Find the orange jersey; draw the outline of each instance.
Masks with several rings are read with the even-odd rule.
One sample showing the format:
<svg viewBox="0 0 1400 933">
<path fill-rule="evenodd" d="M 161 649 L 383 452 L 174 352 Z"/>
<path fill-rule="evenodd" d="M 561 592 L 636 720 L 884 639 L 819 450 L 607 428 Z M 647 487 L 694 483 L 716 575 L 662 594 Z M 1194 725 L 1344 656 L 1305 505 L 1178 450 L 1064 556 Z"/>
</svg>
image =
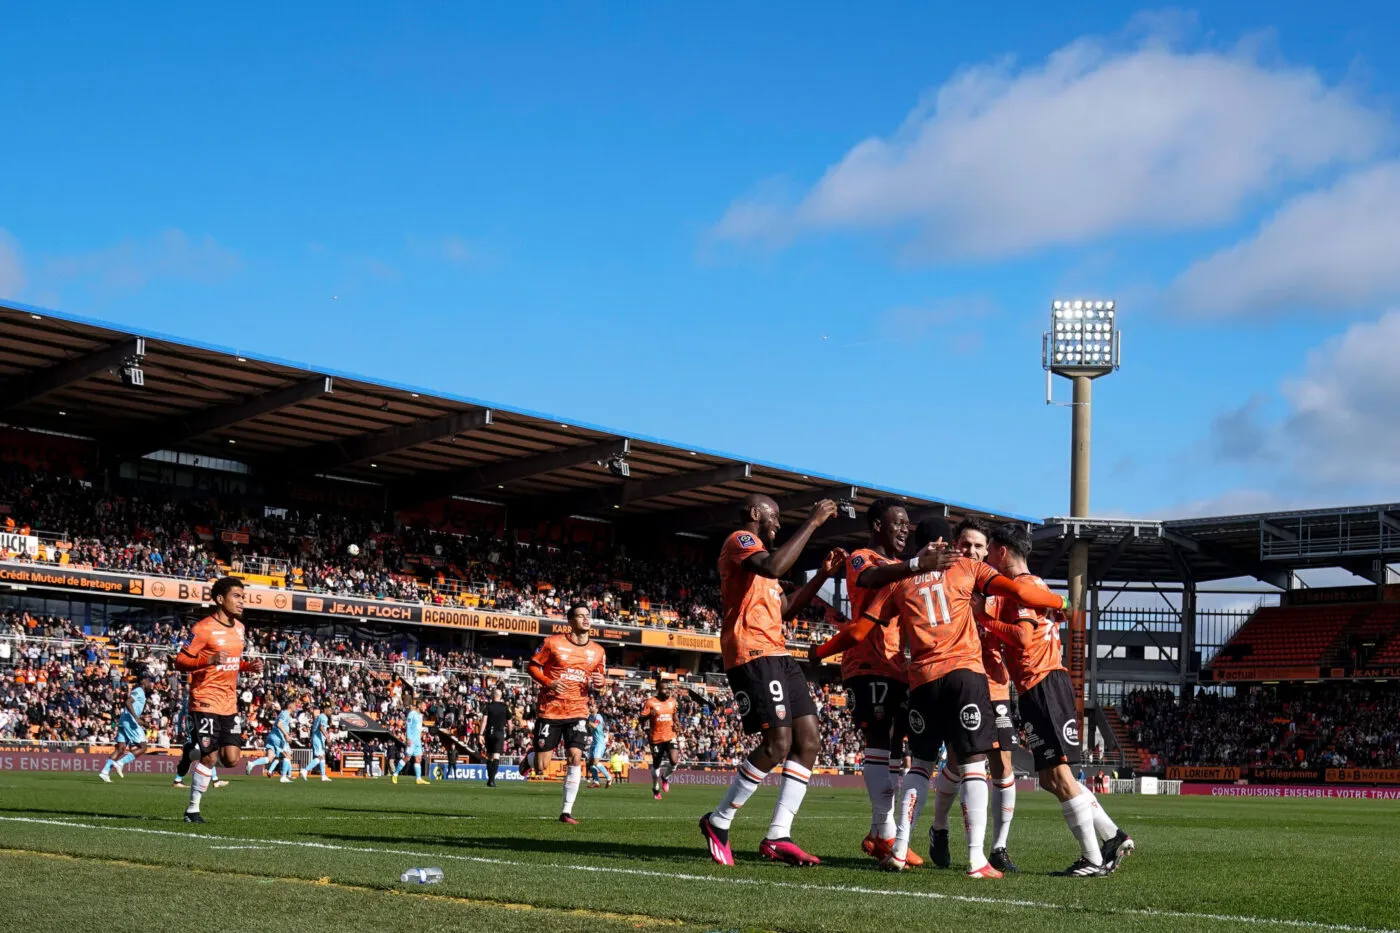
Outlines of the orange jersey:
<svg viewBox="0 0 1400 933">
<path fill-rule="evenodd" d="M 751 556 L 767 550 L 756 534 L 745 531 L 738 531 L 731 534 L 724 543 L 718 563 L 721 586 L 722 616 L 721 644 L 723 667 L 728 670 L 760 657 L 788 655 L 782 615 L 782 590 L 777 580 L 766 578 L 747 570 L 742 563 Z"/>
<path fill-rule="evenodd" d="M 995 618 L 1003 601 L 1002 597 L 990 596 L 986 598 L 984 612 L 976 614 L 982 643 L 982 659 L 988 682 L 990 698 L 995 702 L 1000 701 L 1005 702 L 1010 700 L 1010 678 L 1004 660 L 1000 641 L 993 637 L 988 637 L 984 624 L 986 618 Z"/>
<path fill-rule="evenodd" d="M 177 669 L 190 673 L 190 711 L 220 715 L 233 715 L 237 713 L 237 684 L 245 643 L 243 623 L 238 621 L 226 626 L 211 615 L 193 625 L 190 641 L 181 650 L 174 661 Z M 214 666 L 213 659 L 218 652 L 226 656 L 223 663 Z"/>
<path fill-rule="evenodd" d="M 899 628 L 893 625 L 878 625 L 868 636 L 841 654 L 841 671 L 843 680 L 861 676 L 882 676 L 902 681 L 907 677 Z M 892 588 L 870 588 L 859 586 L 858 579 L 865 570 L 895 562 L 868 548 L 861 548 L 852 553 L 846 562 L 846 581 L 850 602 L 851 622 L 858 622 L 863 616 L 879 620 L 881 608 Z"/>
<path fill-rule="evenodd" d="M 910 649 L 909 682 L 911 688 L 942 678 L 953 670 L 964 669 L 984 674 L 981 643 L 973 613 L 972 600 L 974 593 L 986 593 L 986 585 L 999 575 L 989 565 L 960 557 L 945 571 L 919 574 L 897 582 L 880 612 L 883 619 L 899 617 L 904 643 Z"/>
<path fill-rule="evenodd" d="M 650 737 L 651 744 L 657 744 L 675 741 L 675 726 L 676 700 L 672 696 L 663 701 L 653 696 L 647 700 L 642 710 L 642 716 L 649 719 Z"/>
<path fill-rule="evenodd" d="M 1019 693 L 1029 690 L 1055 670 L 1066 670 L 1063 662 L 1060 634 L 1060 613 L 1053 610 L 1026 608 L 1013 599 L 1000 599 L 996 607 L 996 613 L 983 622 L 988 634 L 1002 646 L 1006 665 Z M 1038 577 L 1026 573 L 1016 579 L 1029 582 L 1049 592 L 1049 587 Z"/>
<path fill-rule="evenodd" d="M 603 648 L 591 640 L 580 647 L 563 634 L 556 634 L 546 638 L 531 660 L 542 669 L 547 686 L 541 690 L 538 710 L 540 718 L 552 720 L 582 719 L 588 717 L 588 697 L 591 675 L 605 671 L 605 654 Z"/>
</svg>

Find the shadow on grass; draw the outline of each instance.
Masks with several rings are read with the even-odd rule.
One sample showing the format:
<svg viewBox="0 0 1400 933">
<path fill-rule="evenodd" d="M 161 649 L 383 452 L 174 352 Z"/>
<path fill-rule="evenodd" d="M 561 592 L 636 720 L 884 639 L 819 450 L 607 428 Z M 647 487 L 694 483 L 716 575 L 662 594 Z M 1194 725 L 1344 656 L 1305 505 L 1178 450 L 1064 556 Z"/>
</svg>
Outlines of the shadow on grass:
<svg viewBox="0 0 1400 933">
<path fill-rule="evenodd" d="M 645 859 L 691 863 L 697 867 L 705 867 L 710 864 L 705 846 L 697 831 L 695 845 L 660 845 L 601 839 L 552 839 L 511 836 L 472 837 L 417 834 L 407 838 L 400 836 L 333 833 L 309 833 L 305 835 L 330 841 L 370 843 L 376 845 L 401 846 L 411 844 L 432 845 L 478 853 L 555 855 L 560 856 L 588 856 L 622 859 Z M 867 858 L 823 857 L 822 866 L 850 869 L 871 869 L 875 863 Z M 755 853 L 736 852 L 736 858 L 740 864 L 772 864 Z"/>
<path fill-rule="evenodd" d="M 128 821 L 148 821 L 165 822 L 182 820 L 182 815 L 168 816 L 156 816 L 125 813 L 110 813 L 90 810 L 41 808 L 24 806 L 16 807 L 0 806 L 0 812 L 27 815 L 67 816 L 110 819 Z"/>
</svg>

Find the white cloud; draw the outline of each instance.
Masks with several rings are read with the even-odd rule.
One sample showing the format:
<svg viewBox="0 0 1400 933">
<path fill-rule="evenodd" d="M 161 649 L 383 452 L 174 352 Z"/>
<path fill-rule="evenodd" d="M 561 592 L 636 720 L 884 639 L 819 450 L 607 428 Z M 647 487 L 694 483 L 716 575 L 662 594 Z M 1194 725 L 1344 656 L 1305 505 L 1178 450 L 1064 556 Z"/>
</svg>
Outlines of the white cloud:
<svg viewBox="0 0 1400 933">
<path fill-rule="evenodd" d="M 802 233 L 859 229 L 895 231 L 925 256 L 991 257 L 1025 253 L 1050 245 L 1083 242 L 1117 231 L 1182 229 L 1220 223 L 1233 217 L 1249 199 L 1330 166 L 1367 159 L 1379 149 L 1388 133 L 1388 121 L 1345 89 L 1329 86 L 1313 69 L 1267 64 L 1250 52 L 1181 51 L 1159 40 L 1117 51 L 1098 41 L 1080 40 L 1059 50 L 1038 66 L 1017 69 L 1006 63 L 973 67 L 953 77 L 911 113 L 897 132 L 856 144 L 796 205 L 758 198 L 734 203 L 712 232 L 722 240 L 782 242 Z"/>
<path fill-rule="evenodd" d="M 0 297 L 17 298 L 26 283 L 26 278 L 23 260 L 18 241 L 6 230 L 0 228 Z"/>
<path fill-rule="evenodd" d="M 45 263 L 45 272 L 53 279 L 75 282 L 110 291 L 136 291 L 155 280 L 172 279 L 200 282 L 212 282 L 226 278 L 239 268 L 240 260 L 236 253 L 222 246 L 209 236 L 192 237 L 177 228 L 147 239 L 126 239 L 112 246 L 85 253 L 53 258 Z"/>
<path fill-rule="evenodd" d="M 1396 309 L 1371 322 L 1358 323 L 1310 354 L 1303 375 L 1285 382 L 1282 389 L 1291 411 L 1281 426 L 1283 448 L 1290 451 L 1294 472 L 1308 482 L 1329 488 L 1350 487 L 1389 488 L 1393 494 L 1400 482 L 1400 361 L 1400 309 Z"/>
<path fill-rule="evenodd" d="M 1307 193 L 1288 202 L 1249 239 L 1196 263 L 1178 278 L 1171 293 L 1170 305 L 1190 314 L 1242 314 L 1297 310 L 1346 310 L 1373 306 L 1400 295 L 1400 162 L 1390 162 L 1350 175 L 1329 189 Z"/>
</svg>

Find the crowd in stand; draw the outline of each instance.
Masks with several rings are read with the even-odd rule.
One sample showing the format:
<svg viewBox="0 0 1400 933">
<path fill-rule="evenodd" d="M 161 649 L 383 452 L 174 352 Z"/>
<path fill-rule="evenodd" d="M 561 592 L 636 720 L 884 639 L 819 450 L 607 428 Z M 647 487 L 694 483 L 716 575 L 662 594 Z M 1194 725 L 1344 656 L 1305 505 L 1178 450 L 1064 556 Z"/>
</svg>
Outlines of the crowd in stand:
<svg viewBox="0 0 1400 933">
<path fill-rule="evenodd" d="M 1308 690 L 1262 687 L 1225 696 L 1202 692 L 1181 702 L 1170 691 L 1142 690 L 1127 695 L 1120 712 L 1138 745 L 1167 765 L 1214 765 L 1312 770 L 1331 767 L 1400 768 L 1400 691 L 1365 685 L 1330 684 L 1309 686 Z"/>
<path fill-rule="evenodd" d="M 475 722 L 493 687 L 501 686 L 517 715 L 509 730 L 505 754 L 517 758 L 529 750 L 536 686 L 516 668 L 500 670 L 473 653 L 421 648 L 412 662 L 377 639 L 323 639 L 304 632 L 249 628 L 249 650 L 266 656 L 262 675 L 244 675 L 240 705 L 246 724 L 245 745 L 256 748 L 282 708 L 296 707 L 301 746 L 307 744 L 313 709 L 366 712 L 401 737 L 411 689 L 430 701 L 429 722 L 454 723 L 467 745 L 476 745 Z M 70 742 L 109 741 L 127 689 L 125 663 L 143 664 L 158 682 L 148 704 L 147 721 L 158 744 L 179 743 L 174 716 L 180 697 L 179 681 L 168 664 L 169 653 L 186 634 L 171 624 L 125 625 L 108 633 L 107 643 L 84 638 L 70 622 L 6 612 L 0 618 L 0 637 L 11 637 L 10 667 L 0 662 L 0 739 L 27 738 Z M 689 762 L 730 765 L 746 754 L 753 740 L 743 734 L 727 691 L 716 694 L 677 685 L 677 727 L 683 758 Z M 618 681 L 601 694 L 597 705 L 608 723 L 610 750 L 621 750 L 632 762 L 646 762 L 649 744 L 639 711 L 654 689 L 639 682 Z M 828 687 L 817 689 L 824 741 L 821 766 L 855 766 L 864 743 Z M 393 759 L 400 751 L 396 743 L 375 742 L 363 749 Z M 435 730 L 428 730 L 427 752 L 442 755 L 445 746 Z M 119 667 L 108 662 L 113 650 L 124 662 Z"/>
<path fill-rule="evenodd" d="M 694 554 L 672 559 L 631 555 L 624 549 L 595 544 L 565 545 L 508 541 L 492 530 L 462 536 L 350 515 L 286 509 L 230 509 L 213 500 L 152 498 L 129 493 L 105 495 L 86 482 L 67 476 L 45 474 L 12 464 L 0 468 L 0 497 L 12 526 L 40 531 L 68 564 L 104 570 L 208 580 L 219 575 L 220 565 L 275 569 L 285 585 L 332 595 L 475 607 L 525 615 L 560 616 L 574 602 L 587 602 L 596 618 L 717 634 L 720 625 L 718 577 L 713 558 Z M 826 620 L 827 607 L 817 602 L 796 619 L 793 636 L 806 641 Z"/>
</svg>

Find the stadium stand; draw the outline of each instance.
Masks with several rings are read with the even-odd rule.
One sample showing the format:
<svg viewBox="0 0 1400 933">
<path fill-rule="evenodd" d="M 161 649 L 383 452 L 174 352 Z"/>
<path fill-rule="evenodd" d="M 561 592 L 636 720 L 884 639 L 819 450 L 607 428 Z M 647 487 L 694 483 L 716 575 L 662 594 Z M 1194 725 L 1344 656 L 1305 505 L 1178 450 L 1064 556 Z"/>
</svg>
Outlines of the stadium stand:
<svg viewBox="0 0 1400 933">
<path fill-rule="evenodd" d="M 1351 606 L 1292 607 L 1260 607 L 1216 656 L 1209 666 L 1218 672 L 1254 671 L 1262 679 L 1275 675 L 1279 677 L 1317 677 L 1328 653 L 1336 644 L 1344 629 L 1368 610 Z"/>
</svg>

